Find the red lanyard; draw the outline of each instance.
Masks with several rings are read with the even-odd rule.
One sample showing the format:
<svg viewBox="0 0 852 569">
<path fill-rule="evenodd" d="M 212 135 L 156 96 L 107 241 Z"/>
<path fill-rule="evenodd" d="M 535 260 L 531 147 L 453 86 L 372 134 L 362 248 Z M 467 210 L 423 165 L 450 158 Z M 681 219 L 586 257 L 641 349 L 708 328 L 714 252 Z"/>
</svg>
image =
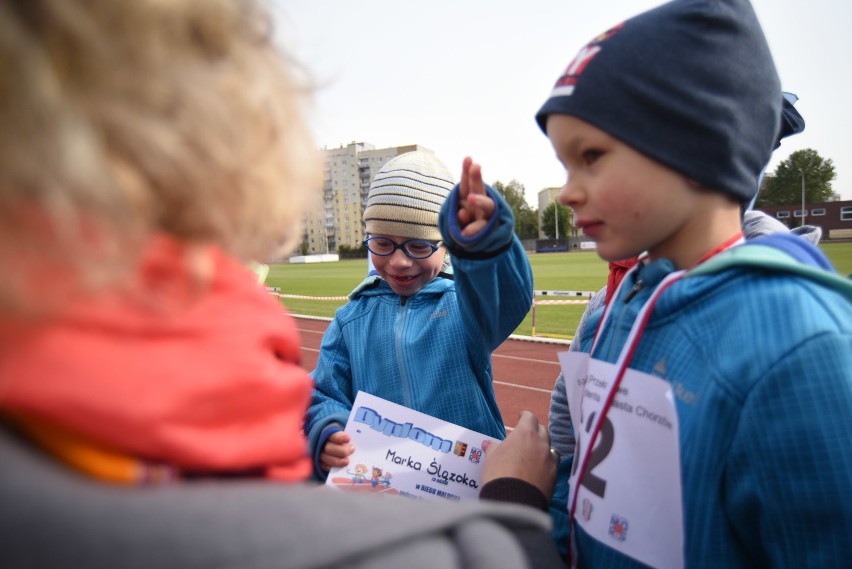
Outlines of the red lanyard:
<svg viewBox="0 0 852 569">
<path fill-rule="evenodd" d="M 703 256 L 688 269 L 691 269 L 705 262 L 716 255 L 738 244 L 744 237 L 743 233 L 740 231 L 724 242 L 711 250 Z"/>
</svg>

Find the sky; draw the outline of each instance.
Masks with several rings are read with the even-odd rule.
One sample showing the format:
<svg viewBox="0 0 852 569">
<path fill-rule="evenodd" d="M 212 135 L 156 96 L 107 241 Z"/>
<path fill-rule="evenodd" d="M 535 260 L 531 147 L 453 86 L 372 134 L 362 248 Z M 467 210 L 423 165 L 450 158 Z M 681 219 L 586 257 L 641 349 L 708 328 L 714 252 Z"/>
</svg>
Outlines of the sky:
<svg viewBox="0 0 852 569">
<path fill-rule="evenodd" d="M 561 72 L 590 39 L 621 21 L 661 3 L 647 0 L 432 0 L 425 2 L 394 0 L 273 0 L 276 36 L 280 45 L 305 66 L 317 88 L 308 119 L 318 147 L 336 148 L 354 142 L 365 142 L 380 148 L 416 144 L 432 149 L 452 170 L 460 174 L 463 157 L 470 156 L 481 165 L 486 183 L 514 181 L 525 185 L 527 201 L 536 208 L 539 190 L 563 185 L 566 176 L 547 139 L 538 128 L 533 118 Z M 837 175 L 831 186 L 845 200 L 852 199 L 852 112 L 850 59 L 852 55 L 852 3 L 847 0 L 812 0 L 806 3 L 787 0 L 752 0 L 775 60 L 783 88 L 800 96 L 796 106 L 807 124 L 803 133 L 785 139 L 770 161 L 768 173 L 797 149 L 812 148 L 834 164 Z"/>
</svg>

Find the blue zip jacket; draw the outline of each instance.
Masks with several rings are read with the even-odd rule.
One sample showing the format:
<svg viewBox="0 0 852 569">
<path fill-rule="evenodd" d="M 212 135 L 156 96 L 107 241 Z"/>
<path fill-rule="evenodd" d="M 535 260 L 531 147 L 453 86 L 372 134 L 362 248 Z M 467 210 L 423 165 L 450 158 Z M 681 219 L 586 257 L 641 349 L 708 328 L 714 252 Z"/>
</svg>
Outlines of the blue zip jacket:
<svg viewBox="0 0 852 569">
<path fill-rule="evenodd" d="M 816 248 L 793 236 L 775 235 L 751 241 L 709 261 L 669 288 L 656 305 L 629 367 L 667 380 L 673 383 L 679 426 L 686 568 L 800 567 L 847 567 L 852 557 L 852 323 L 852 283 L 821 269 L 828 262 Z M 675 268 L 666 260 L 659 260 L 628 276 L 596 349 L 595 358 L 614 363 L 637 314 L 657 284 Z M 577 525 L 579 567 L 612 568 L 645 566 L 592 538 Z M 554 502 L 565 508 L 570 458 L 561 464 Z M 592 314 L 580 341 L 582 351 L 588 351 L 602 311 Z M 567 537 L 567 515 L 555 515 L 557 539 L 563 546 Z M 786 262 L 763 263 L 759 258 L 770 249 L 786 251 Z M 645 285 L 627 303 L 624 299 L 639 278 Z"/>
<path fill-rule="evenodd" d="M 458 186 L 451 193 L 440 214 L 441 235 L 451 255 L 454 277 L 438 276 L 411 297 L 400 297 L 379 276 L 369 277 L 350 295 L 350 302 L 339 309 L 323 337 L 316 369 L 311 373 L 316 385 L 305 428 L 312 449 L 316 476 L 322 478 L 318 455 L 328 435 L 346 422 L 359 389 L 404 406 L 500 439 L 505 438 L 505 426 L 493 391 L 491 354 L 517 327 L 531 308 L 533 289 L 532 273 L 525 251 L 515 235 L 512 211 L 496 191 L 486 188 L 498 206 L 487 227 L 473 238 L 462 238 L 457 222 Z"/>
</svg>

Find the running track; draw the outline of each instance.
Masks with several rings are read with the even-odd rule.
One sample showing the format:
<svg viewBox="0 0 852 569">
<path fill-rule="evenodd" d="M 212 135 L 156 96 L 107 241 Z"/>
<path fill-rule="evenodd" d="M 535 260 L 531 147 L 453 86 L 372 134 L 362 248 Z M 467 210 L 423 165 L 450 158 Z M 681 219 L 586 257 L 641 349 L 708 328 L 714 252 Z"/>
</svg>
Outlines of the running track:
<svg viewBox="0 0 852 569">
<path fill-rule="evenodd" d="M 521 410 L 532 410 L 543 424 L 547 423 L 551 390 L 559 371 L 557 353 L 568 349 L 565 342 L 544 342 L 532 340 L 508 339 L 492 355 L 494 379 L 494 387 L 498 404 L 508 428 L 515 425 Z M 322 336 L 329 322 L 323 319 L 302 318 L 297 316 L 297 324 L 301 337 L 303 366 L 309 370 L 313 370 L 316 364 Z"/>
</svg>

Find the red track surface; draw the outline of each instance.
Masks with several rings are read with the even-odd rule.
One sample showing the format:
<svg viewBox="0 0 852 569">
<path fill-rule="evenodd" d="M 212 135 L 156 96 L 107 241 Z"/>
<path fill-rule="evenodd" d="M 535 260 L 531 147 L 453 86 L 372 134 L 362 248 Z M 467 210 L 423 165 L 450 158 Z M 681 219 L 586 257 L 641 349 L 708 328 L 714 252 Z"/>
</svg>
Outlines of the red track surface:
<svg viewBox="0 0 852 569">
<path fill-rule="evenodd" d="M 533 411 L 542 423 L 546 424 L 552 387 L 559 372 L 557 353 L 568 349 L 566 343 L 557 343 L 510 339 L 500 346 L 493 354 L 494 387 L 499 407 L 508 427 L 514 426 L 521 411 L 526 409 Z M 315 368 L 322 336 L 328 325 L 328 321 L 303 318 L 296 318 L 303 345 L 302 351 L 304 367 L 310 371 Z"/>
</svg>

